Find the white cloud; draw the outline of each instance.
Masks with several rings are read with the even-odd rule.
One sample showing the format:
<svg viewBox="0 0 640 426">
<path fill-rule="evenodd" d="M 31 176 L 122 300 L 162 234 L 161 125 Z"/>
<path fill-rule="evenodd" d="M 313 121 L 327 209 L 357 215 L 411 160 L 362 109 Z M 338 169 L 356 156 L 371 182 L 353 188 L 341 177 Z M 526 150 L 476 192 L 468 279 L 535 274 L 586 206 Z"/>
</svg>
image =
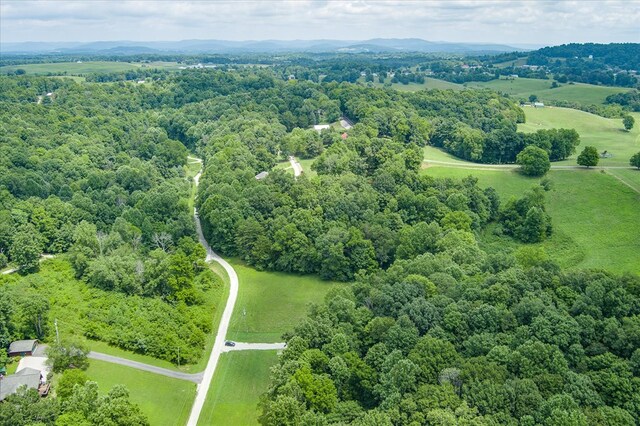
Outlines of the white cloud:
<svg viewBox="0 0 640 426">
<path fill-rule="evenodd" d="M 57 41 L 134 40 L 225 39 L 236 40 L 259 39 L 364 39 L 376 37 L 416 37 L 431 40 L 556 44 L 574 41 L 608 42 L 613 41 L 640 42 L 640 0 L 626 1 L 504 1 L 498 0 L 476 1 L 375 1 L 371 0 L 349 1 L 326 0 L 274 1 L 261 0 L 245 1 L 77 1 L 26 1 L 2 0 L 0 7 L 0 36 L 2 41 Z"/>
</svg>

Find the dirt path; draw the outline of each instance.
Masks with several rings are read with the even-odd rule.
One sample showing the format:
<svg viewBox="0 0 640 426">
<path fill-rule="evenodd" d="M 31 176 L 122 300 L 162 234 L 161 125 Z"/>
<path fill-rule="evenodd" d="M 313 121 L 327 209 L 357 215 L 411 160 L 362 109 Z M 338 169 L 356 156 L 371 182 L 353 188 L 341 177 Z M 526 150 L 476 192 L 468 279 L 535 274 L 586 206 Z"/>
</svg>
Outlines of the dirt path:
<svg viewBox="0 0 640 426">
<path fill-rule="evenodd" d="M 294 176 L 297 177 L 301 175 L 303 171 L 302 167 L 298 161 L 296 160 L 294 156 L 290 156 L 289 159 L 291 166 L 292 167 L 294 172 Z"/>
</svg>

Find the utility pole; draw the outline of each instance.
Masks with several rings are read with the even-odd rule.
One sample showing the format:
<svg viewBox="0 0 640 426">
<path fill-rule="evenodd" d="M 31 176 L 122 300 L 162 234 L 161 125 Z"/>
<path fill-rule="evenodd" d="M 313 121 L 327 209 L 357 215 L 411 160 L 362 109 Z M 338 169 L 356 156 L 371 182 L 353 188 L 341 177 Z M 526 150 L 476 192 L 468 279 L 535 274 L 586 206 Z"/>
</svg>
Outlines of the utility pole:
<svg viewBox="0 0 640 426">
<path fill-rule="evenodd" d="M 54 321 L 55 328 L 56 332 L 56 338 L 57 344 L 59 347 L 60 343 L 58 327 L 58 324 L 57 317 Z"/>
</svg>

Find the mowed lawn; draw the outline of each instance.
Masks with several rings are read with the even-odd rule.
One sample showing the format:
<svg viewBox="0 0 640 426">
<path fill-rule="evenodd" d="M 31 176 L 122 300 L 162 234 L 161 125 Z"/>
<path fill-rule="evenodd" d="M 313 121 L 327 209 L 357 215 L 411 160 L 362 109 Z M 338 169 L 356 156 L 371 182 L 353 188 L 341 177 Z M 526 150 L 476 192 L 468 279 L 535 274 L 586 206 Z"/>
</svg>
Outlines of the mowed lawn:
<svg viewBox="0 0 640 426">
<path fill-rule="evenodd" d="M 270 369 L 277 362 L 278 356 L 276 351 L 232 351 L 221 355 L 211 386 L 208 392 L 198 424 L 203 426 L 214 425 L 256 425 L 259 414 L 258 402 L 260 397 L 267 389 L 269 383 Z"/>
<path fill-rule="evenodd" d="M 603 104 L 607 96 L 614 94 L 630 91 L 630 88 L 619 87 L 601 86 L 581 83 L 569 84 L 559 84 L 560 87 L 551 89 L 552 79 L 547 80 L 526 78 L 506 79 L 502 78 L 485 82 L 470 82 L 465 84 L 466 87 L 473 88 L 489 88 L 496 91 L 510 95 L 517 100 L 521 98 L 528 100 L 529 96 L 533 94 L 537 95 L 540 101 L 565 101 L 576 102 L 584 105 L 597 104 Z"/>
<path fill-rule="evenodd" d="M 546 193 L 547 209 L 552 218 L 555 233 L 551 239 L 542 244 L 546 251 L 564 267 L 571 268 L 602 268 L 619 273 L 627 271 L 640 273 L 640 195 L 608 173 L 596 170 L 559 170 L 548 173 L 554 188 Z M 476 176 L 481 187 L 493 186 L 497 191 L 504 203 L 512 196 L 518 197 L 533 185 L 537 184 L 539 179 L 526 178 L 515 171 L 505 170 L 469 170 L 461 168 L 434 166 L 424 169 L 424 173 L 437 177 L 461 178 L 470 175 Z M 482 236 L 485 243 L 518 246 L 512 239 L 495 237 L 489 232 Z M 636 172 L 629 169 L 629 174 Z"/>
<path fill-rule="evenodd" d="M 126 386 L 129 391 L 131 401 L 139 405 L 141 410 L 148 418 L 151 426 L 173 426 L 186 424 L 195 395 L 196 384 L 192 382 L 170 378 L 152 373 L 114 364 L 96 360 L 90 360 L 90 365 L 86 373 L 90 380 L 97 382 L 101 393 L 106 394 L 114 385 L 121 384 Z"/>
<path fill-rule="evenodd" d="M 5 74 L 8 72 L 12 72 L 18 69 L 23 69 L 27 74 L 36 75 L 47 75 L 51 74 L 62 75 L 66 74 L 73 75 L 81 75 L 95 73 L 100 73 L 119 72 L 142 68 L 176 68 L 179 66 L 174 62 L 160 62 L 144 63 L 127 62 L 105 61 L 84 61 L 80 63 L 74 62 L 45 63 L 16 65 L 1 67 L 0 74 Z"/>
<path fill-rule="evenodd" d="M 640 151 L 640 113 L 631 113 L 637 124 L 629 131 L 625 131 L 621 119 L 610 119 L 574 109 L 564 108 L 537 108 L 525 107 L 526 123 L 518 125 L 518 130 L 525 132 L 534 132 L 540 129 L 561 128 L 573 128 L 580 134 L 580 144 L 577 148 L 576 154 L 567 161 L 553 164 L 576 164 L 575 160 L 577 156 L 586 145 L 595 146 L 599 152 L 606 150 L 614 157 L 601 159 L 598 166 L 629 166 L 629 160 L 632 155 Z"/>
<path fill-rule="evenodd" d="M 306 316 L 310 304 L 321 302 L 328 291 L 332 288 L 343 284 L 321 280 L 318 276 L 302 276 L 277 272 L 258 271 L 236 260 L 231 262 L 239 277 L 239 292 L 227 335 L 227 339 L 244 342 L 282 342 L 282 333 L 293 330 L 296 324 Z"/>
</svg>

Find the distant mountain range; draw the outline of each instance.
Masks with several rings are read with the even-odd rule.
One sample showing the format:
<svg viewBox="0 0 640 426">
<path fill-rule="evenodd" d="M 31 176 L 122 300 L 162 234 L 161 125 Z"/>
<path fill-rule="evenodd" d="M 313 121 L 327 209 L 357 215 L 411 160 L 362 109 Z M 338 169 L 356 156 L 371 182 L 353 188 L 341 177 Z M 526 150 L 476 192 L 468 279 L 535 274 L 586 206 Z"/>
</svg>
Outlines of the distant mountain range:
<svg viewBox="0 0 640 426">
<path fill-rule="evenodd" d="M 440 52 L 455 53 L 495 53 L 530 50 L 525 48 L 499 44 L 434 42 L 413 38 L 407 39 L 374 39 L 362 41 L 344 40 L 288 40 L 242 41 L 208 40 L 158 41 L 102 41 L 86 43 L 78 42 L 34 42 L 0 43 L 0 53 L 24 54 L 43 53 L 78 54 L 114 54 L 118 55 L 172 53 L 218 53 L 222 54 L 237 53 L 254 53 L 303 52 L 322 53 L 329 52 L 360 53 L 409 52 L 432 53 Z"/>
</svg>

